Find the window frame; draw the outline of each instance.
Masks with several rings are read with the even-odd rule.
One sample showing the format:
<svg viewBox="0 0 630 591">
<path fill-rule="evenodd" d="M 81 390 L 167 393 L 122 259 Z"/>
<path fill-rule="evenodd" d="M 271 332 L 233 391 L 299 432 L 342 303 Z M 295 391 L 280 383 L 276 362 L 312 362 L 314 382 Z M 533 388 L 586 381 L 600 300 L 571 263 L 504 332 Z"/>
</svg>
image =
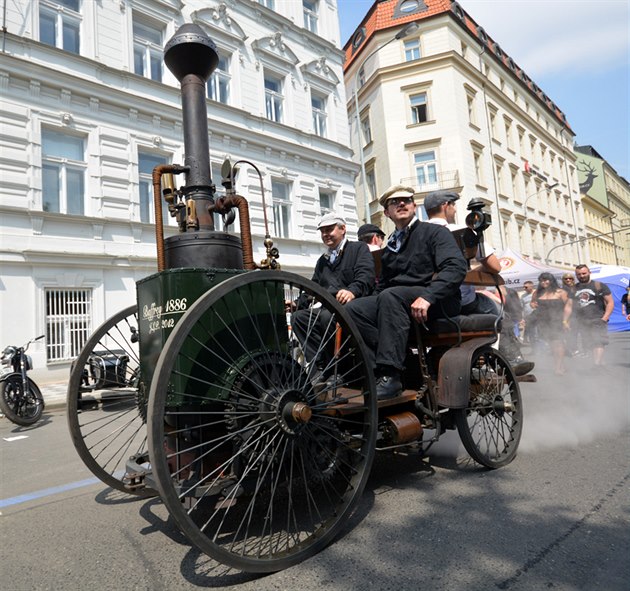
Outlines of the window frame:
<svg viewBox="0 0 630 591">
<path fill-rule="evenodd" d="M 428 94 L 426 91 L 422 91 L 408 95 L 411 121 L 411 125 L 420 125 L 429 121 L 429 101 Z M 414 100 L 420 97 L 424 97 L 424 102 L 416 105 L 414 105 Z M 422 114 L 424 115 L 424 119 L 422 119 Z"/>
<path fill-rule="evenodd" d="M 94 297 L 93 288 L 54 288 L 44 288 L 44 321 L 46 337 L 46 357 L 47 363 L 55 363 L 69 361 L 78 357 L 92 332 L 92 318 Z M 61 304 L 53 302 L 55 294 L 65 296 Z M 73 304 L 77 307 L 85 307 L 80 313 L 67 309 Z M 84 295 L 83 300 L 71 301 L 71 296 Z"/>
<path fill-rule="evenodd" d="M 278 123 L 283 123 L 284 117 L 284 103 L 285 99 L 284 92 L 284 87 L 285 81 L 283 77 L 270 70 L 265 70 L 263 75 L 265 96 L 265 113 L 268 120 Z M 275 90 L 268 88 L 268 82 L 278 82 L 279 90 Z"/>
<path fill-rule="evenodd" d="M 219 60 L 217 67 L 211 75 L 207 82 L 207 95 L 209 99 L 222 104 L 230 104 L 230 90 L 232 77 L 230 72 L 231 62 L 230 56 L 219 51 Z M 222 61 L 226 62 L 226 69 L 221 69 Z"/>
<path fill-rule="evenodd" d="M 81 50 L 82 38 L 81 31 L 83 20 L 81 1 L 77 0 L 78 11 L 68 4 L 68 0 L 59 0 L 56 2 L 51 2 L 47 0 L 40 0 L 38 14 L 38 37 L 40 42 L 50 45 L 77 55 L 81 55 Z M 54 43 L 43 40 L 42 29 L 42 15 L 50 17 L 52 22 L 53 27 Z M 66 46 L 66 26 L 71 24 L 76 31 L 76 47 L 70 48 Z"/>
<path fill-rule="evenodd" d="M 54 128 L 42 128 L 41 133 L 42 199 L 42 211 L 70 215 L 85 215 L 86 195 L 87 188 L 86 177 L 88 166 L 86 158 L 86 137 L 81 135 L 69 134 Z M 78 160 L 67 155 L 59 156 L 45 153 L 46 134 L 72 139 L 82 143 L 80 147 L 83 154 L 83 160 Z M 48 193 L 46 169 L 56 171 L 57 180 L 55 189 L 57 193 L 56 200 L 57 207 L 52 209 L 47 206 L 46 197 Z M 74 173 L 79 174 L 76 178 L 80 181 L 81 187 L 80 196 L 76 204 L 80 206 L 74 210 L 72 199 L 69 199 L 69 191 Z"/>
<path fill-rule="evenodd" d="M 416 180 L 421 192 L 428 190 L 438 189 L 439 181 L 438 162 L 436 149 L 428 149 L 412 153 L 414 173 Z M 419 161 L 419 157 L 432 154 L 432 158 L 424 161 Z M 419 173 L 420 169 L 422 172 L 422 177 L 427 179 L 422 182 Z"/>
<path fill-rule="evenodd" d="M 134 13 L 132 17 L 133 70 L 135 74 L 157 82 L 163 82 L 164 77 L 163 54 L 163 48 L 166 29 L 166 24 L 149 19 L 138 13 Z M 142 28 L 158 34 L 161 40 L 160 42 L 150 39 L 149 36 L 141 36 L 135 27 Z M 138 65 L 137 58 L 139 54 L 142 60 L 142 72 L 138 71 Z M 153 66 L 159 66 L 156 77 Z"/>
<path fill-rule="evenodd" d="M 154 159 L 157 165 L 162 164 L 169 164 L 170 158 L 166 155 L 139 148 L 138 153 L 138 220 L 140 223 L 155 224 L 156 220 L 153 193 L 152 167 L 151 172 L 143 172 L 141 169 L 141 160 L 143 156 Z M 171 225 L 171 217 L 168 211 L 167 203 L 163 202 L 162 207 L 162 218 L 164 226 Z M 143 211 L 146 211 L 146 216 L 143 215 Z M 142 187 L 146 187 L 145 191 Z"/>
<path fill-rule="evenodd" d="M 327 124 L 328 114 L 327 110 L 328 104 L 328 97 L 320 93 L 315 92 L 311 92 L 311 107 L 312 115 L 313 133 L 320 137 L 327 137 Z M 317 107 L 312 103 L 315 101 L 321 101 L 321 107 Z"/>
<path fill-rule="evenodd" d="M 419 38 L 413 38 L 415 39 L 410 39 L 404 42 L 403 46 L 405 57 L 405 62 L 414 61 L 421 58 L 422 56 L 420 40 Z"/>
<path fill-rule="evenodd" d="M 317 34 L 318 30 L 319 8 L 319 4 L 318 0 L 303 0 L 302 3 L 303 7 L 304 23 L 304 28 L 313 33 Z M 309 6 L 307 7 L 307 3 L 313 7 Z"/>
<path fill-rule="evenodd" d="M 292 187 L 292 183 L 277 179 L 272 177 L 271 182 L 272 204 L 274 235 L 279 238 L 291 238 L 292 230 L 292 202 L 291 197 Z M 278 189 L 281 185 L 283 187 L 284 197 L 277 197 L 279 192 Z"/>
</svg>

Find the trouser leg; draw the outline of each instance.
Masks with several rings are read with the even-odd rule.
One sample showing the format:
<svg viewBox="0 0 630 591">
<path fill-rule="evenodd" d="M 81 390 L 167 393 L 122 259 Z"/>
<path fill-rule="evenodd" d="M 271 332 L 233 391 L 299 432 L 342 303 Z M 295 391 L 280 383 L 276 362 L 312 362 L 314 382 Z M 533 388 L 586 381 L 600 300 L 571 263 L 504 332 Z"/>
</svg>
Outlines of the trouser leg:
<svg viewBox="0 0 630 591">
<path fill-rule="evenodd" d="M 308 362 L 315 360 L 317 364 L 324 365 L 330 360 L 330 351 L 333 346 L 332 341 L 335 327 L 335 323 L 332 320 L 332 315 L 329 310 L 321 308 L 314 309 L 311 308 L 299 310 L 293 313 L 291 321 L 294 334 L 300 343 L 304 352 L 305 357 Z"/>
</svg>

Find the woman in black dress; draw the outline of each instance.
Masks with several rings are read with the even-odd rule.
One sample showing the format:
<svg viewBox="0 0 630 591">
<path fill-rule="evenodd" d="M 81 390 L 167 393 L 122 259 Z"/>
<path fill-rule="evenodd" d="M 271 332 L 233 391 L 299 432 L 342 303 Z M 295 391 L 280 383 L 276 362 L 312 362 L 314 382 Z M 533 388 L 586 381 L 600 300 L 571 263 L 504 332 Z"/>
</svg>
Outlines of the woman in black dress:
<svg viewBox="0 0 630 591">
<path fill-rule="evenodd" d="M 565 346 L 565 334 L 569 327 L 569 320 L 572 309 L 572 301 L 565 290 L 560 287 L 552 274 L 544 272 L 538 278 L 538 287 L 532 296 L 531 307 L 536 310 L 539 336 L 550 345 L 554 361 L 554 372 L 558 375 L 563 375 L 566 371 L 564 366 Z"/>
</svg>

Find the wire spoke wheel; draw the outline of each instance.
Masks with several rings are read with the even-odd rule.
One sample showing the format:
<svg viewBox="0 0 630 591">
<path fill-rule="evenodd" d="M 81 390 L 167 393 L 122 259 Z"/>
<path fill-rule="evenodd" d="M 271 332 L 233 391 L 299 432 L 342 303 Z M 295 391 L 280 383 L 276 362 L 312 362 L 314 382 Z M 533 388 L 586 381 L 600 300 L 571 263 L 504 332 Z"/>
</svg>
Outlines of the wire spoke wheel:
<svg viewBox="0 0 630 591">
<path fill-rule="evenodd" d="M 32 380 L 28 379 L 28 391 L 24 392 L 21 374 L 11 374 L 3 379 L 0 383 L 0 408 L 9 420 L 21 426 L 29 426 L 35 423 L 41 418 L 44 408 L 44 402 L 43 397 L 39 388 Z"/>
<path fill-rule="evenodd" d="M 470 387 L 470 400 L 467 408 L 454 410 L 456 423 L 463 445 L 472 458 L 477 462 L 488 468 L 497 468 L 505 465 L 512 461 L 516 454 L 523 427 L 523 411 L 519 386 L 509 364 L 501 354 L 489 346 L 476 352 L 473 356 L 471 364 Z"/>
<path fill-rule="evenodd" d="M 253 572 L 274 572 L 298 563 L 325 547 L 339 532 L 360 499 L 374 456 L 376 429 L 376 407 L 374 380 L 364 345 L 347 313 L 333 298 L 313 282 L 283 271 L 258 271 L 228 279 L 202 296 L 179 321 L 166 343 L 158 361 L 151 388 L 148 419 L 151 462 L 159 492 L 173 518 L 191 541 L 211 557 L 233 568 Z M 285 302 L 298 299 L 305 302 L 300 332 L 290 322 L 296 317 L 285 311 Z"/>
<path fill-rule="evenodd" d="M 127 463 L 132 457 L 137 465 L 148 467 L 146 416 L 147 401 L 139 375 L 138 325 L 137 306 L 131 306 L 118 313 L 101 325 L 89 339 L 73 366 L 68 386 L 67 403 L 67 417 L 74 446 L 87 467 L 103 482 L 120 491 L 139 496 L 154 496 L 156 492 L 144 485 L 144 470 L 128 469 Z"/>
</svg>

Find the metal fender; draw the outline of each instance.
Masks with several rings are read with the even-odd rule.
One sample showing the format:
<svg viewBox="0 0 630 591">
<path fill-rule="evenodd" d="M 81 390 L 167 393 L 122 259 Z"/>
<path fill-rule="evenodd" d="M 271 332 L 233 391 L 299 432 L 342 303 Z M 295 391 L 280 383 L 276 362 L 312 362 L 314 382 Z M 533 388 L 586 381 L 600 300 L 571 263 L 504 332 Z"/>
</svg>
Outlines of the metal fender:
<svg viewBox="0 0 630 591">
<path fill-rule="evenodd" d="M 440 406 L 448 408 L 464 408 L 468 406 L 470 395 L 470 373 L 472 358 L 476 351 L 495 342 L 496 336 L 472 338 L 458 346 L 450 348 L 441 358 L 438 374 L 438 402 Z"/>
</svg>

